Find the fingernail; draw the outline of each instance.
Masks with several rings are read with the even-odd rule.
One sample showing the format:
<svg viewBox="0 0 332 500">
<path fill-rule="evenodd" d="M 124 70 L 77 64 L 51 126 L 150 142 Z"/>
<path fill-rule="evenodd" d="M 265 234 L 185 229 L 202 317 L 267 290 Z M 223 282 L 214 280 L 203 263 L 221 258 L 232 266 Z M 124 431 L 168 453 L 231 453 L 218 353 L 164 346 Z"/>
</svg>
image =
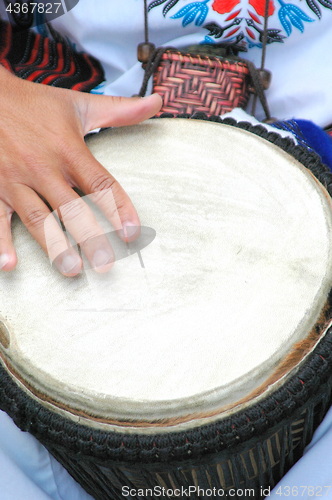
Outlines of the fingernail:
<svg viewBox="0 0 332 500">
<path fill-rule="evenodd" d="M 123 227 L 121 231 L 123 236 L 128 239 L 133 237 L 139 230 L 139 226 L 136 225 L 129 222 L 127 222 L 123 224 Z"/>
<path fill-rule="evenodd" d="M 0 255 L 0 269 L 2 269 L 7 265 L 10 260 L 10 256 L 9 255 L 4 253 L 5 254 Z"/>
<path fill-rule="evenodd" d="M 61 273 L 68 274 L 74 271 L 79 272 L 81 267 L 81 262 L 78 256 L 72 255 L 66 255 L 59 264 L 59 269 Z"/>
<path fill-rule="evenodd" d="M 92 264 L 93 268 L 99 268 L 107 265 L 113 263 L 114 259 L 113 253 L 109 252 L 106 250 L 97 250 L 94 254 L 92 260 Z"/>
</svg>

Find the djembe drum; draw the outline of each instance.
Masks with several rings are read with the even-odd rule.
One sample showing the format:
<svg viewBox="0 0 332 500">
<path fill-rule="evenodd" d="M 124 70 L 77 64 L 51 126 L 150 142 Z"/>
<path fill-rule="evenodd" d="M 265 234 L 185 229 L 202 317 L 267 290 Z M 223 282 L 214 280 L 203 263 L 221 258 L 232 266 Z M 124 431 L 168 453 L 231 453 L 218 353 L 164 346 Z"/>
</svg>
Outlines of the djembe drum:
<svg viewBox="0 0 332 500">
<path fill-rule="evenodd" d="M 49 261 L 18 220 L 13 230 L 19 253 L 17 270 L 0 276 L 2 319 L 0 333 L 1 379 L 0 404 L 20 428 L 34 434 L 90 494 L 99 499 L 148 498 L 186 494 L 192 499 L 223 495 L 263 497 L 298 459 L 327 410 L 331 397 L 332 334 L 330 312 L 332 215 L 330 198 L 323 185 L 330 176 L 316 155 L 260 127 L 199 120 L 157 119 L 132 127 L 104 131 L 87 141 L 92 152 L 129 192 L 145 228 L 150 228 L 154 236 L 119 260 L 108 275 L 100 275 L 87 268 L 76 278 L 65 278 L 50 267 Z"/>
</svg>

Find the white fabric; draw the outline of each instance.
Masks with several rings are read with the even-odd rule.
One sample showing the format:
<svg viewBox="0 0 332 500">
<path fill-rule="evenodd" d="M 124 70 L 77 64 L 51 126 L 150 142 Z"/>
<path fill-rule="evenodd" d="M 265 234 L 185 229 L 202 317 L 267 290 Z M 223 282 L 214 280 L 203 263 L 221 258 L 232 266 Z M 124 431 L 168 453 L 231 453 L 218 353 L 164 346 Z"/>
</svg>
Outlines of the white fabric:
<svg viewBox="0 0 332 500">
<path fill-rule="evenodd" d="M 332 44 L 332 10 L 316 1 L 310 3 L 319 7 L 320 14 L 315 14 L 309 7 L 309 1 L 295 0 L 269 0 L 273 13 L 269 18 L 270 39 L 279 39 L 268 44 L 265 67 L 273 73 L 272 84 L 267 94 L 272 116 L 279 119 L 300 118 L 309 119 L 321 126 L 326 126 L 332 122 L 332 66 L 327 59 L 327 53 Z M 143 0 L 127 0 L 123 2 L 104 0 L 98 0 L 98 4 L 89 0 L 80 0 L 72 10 L 53 22 L 54 27 L 70 41 L 75 49 L 86 51 L 101 61 L 106 73 L 106 82 L 94 91 L 100 93 L 129 96 L 138 93 L 143 77 L 141 65 L 137 62 L 136 47 L 144 38 Z M 181 48 L 194 43 L 236 43 L 236 37 L 242 37 L 239 43 L 248 50 L 238 55 L 254 62 L 258 68 L 261 63 L 261 34 L 263 23 L 262 0 L 241 1 L 237 0 L 203 0 L 196 2 L 189 0 L 179 1 L 164 16 L 162 12 L 166 1 L 149 12 L 150 40 L 157 46 L 172 46 Z M 182 8 L 197 8 L 190 22 L 184 26 L 185 16 L 180 14 Z M 214 24 L 225 30 L 220 37 L 212 35 L 207 26 Z M 44 24 L 37 29 L 43 34 L 49 33 Z M 261 120 L 264 116 L 258 106 L 257 117 Z M 207 14 L 204 20 L 198 16 L 200 12 Z M 0 12 L 4 15 L 4 6 L 0 7 Z"/>
<path fill-rule="evenodd" d="M 319 5 L 321 12 L 320 20 L 303 0 L 291 0 L 285 4 L 281 1 L 273 0 L 274 13 L 269 19 L 269 28 L 276 30 L 282 41 L 268 44 L 267 49 L 266 67 L 273 72 L 272 86 L 267 93 L 272 115 L 279 119 L 298 118 L 310 119 L 322 127 L 332 122 L 332 65 L 328 63 L 327 52 L 332 45 L 332 10 Z M 98 7 L 89 0 L 80 0 L 79 4 L 71 11 L 54 22 L 54 26 L 71 40 L 75 47 L 89 52 L 101 61 L 106 71 L 107 81 L 104 90 L 105 94 L 124 95 L 131 95 L 138 92 L 143 75 L 140 65 L 136 59 L 136 46 L 144 39 L 143 22 L 143 0 L 127 0 L 123 2 L 98 1 Z M 198 15 L 186 26 L 181 26 L 185 16 L 174 18 L 182 7 L 195 3 L 190 0 L 178 2 L 164 17 L 162 11 L 165 3 L 151 10 L 149 15 L 150 39 L 157 46 L 174 46 L 180 48 L 189 44 L 207 42 L 216 43 L 233 41 L 237 35 L 244 35 L 243 43 L 247 46 L 248 52 L 241 52 L 240 56 L 251 60 L 259 67 L 261 60 L 261 52 L 258 29 L 262 29 L 263 17 L 259 5 L 263 3 L 256 0 L 245 2 L 209 0 L 204 2 L 209 12 L 201 26 L 196 26 Z M 231 28 L 226 29 L 220 38 L 208 36 L 209 32 L 204 26 L 210 23 L 215 23 L 223 27 L 233 24 L 234 19 L 239 23 Z M 297 18 L 293 25 L 287 16 L 287 9 Z M 232 20 L 227 21 L 227 17 L 239 11 L 238 15 Z M 231 31 L 237 27 L 238 31 L 232 36 Z M 253 21 L 253 16 L 258 18 L 260 23 Z M 250 27 L 250 22 L 255 24 L 255 29 Z M 254 38 L 249 38 L 248 29 Z M 221 6 L 225 12 L 220 14 Z M 258 117 L 263 117 L 262 113 L 258 113 Z"/>
<path fill-rule="evenodd" d="M 75 482 L 67 472 L 48 452 L 32 435 L 20 431 L 13 422 L 4 412 L 0 411 L 0 500 L 91 500 L 90 496 Z"/>
</svg>

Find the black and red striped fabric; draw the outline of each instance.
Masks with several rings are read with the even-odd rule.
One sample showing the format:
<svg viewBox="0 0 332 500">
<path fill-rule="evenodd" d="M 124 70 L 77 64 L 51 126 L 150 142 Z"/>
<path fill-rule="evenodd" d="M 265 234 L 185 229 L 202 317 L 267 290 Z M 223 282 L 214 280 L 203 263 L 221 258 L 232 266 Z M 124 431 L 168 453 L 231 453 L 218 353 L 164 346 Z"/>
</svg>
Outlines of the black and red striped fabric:
<svg viewBox="0 0 332 500">
<path fill-rule="evenodd" d="M 9 23 L 0 20 L 0 64 L 19 77 L 31 81 L 57 87 L 67 88 L 80 91 L 88 92 L 104 81 L 104 74 L 102 66 L 96 59 L 84 53 L 76 53 L 65 40 L 55 41 L 36 33 L 31 30 L 25 30 L 17 29 Z"/>
</svg>

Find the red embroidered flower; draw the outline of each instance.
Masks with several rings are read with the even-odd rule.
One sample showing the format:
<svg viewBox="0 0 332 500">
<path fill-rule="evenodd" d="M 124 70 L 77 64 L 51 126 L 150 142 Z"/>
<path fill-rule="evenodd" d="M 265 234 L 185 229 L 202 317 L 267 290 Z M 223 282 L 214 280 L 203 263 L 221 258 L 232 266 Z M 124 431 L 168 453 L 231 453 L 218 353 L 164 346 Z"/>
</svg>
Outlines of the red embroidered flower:
<svg viewBox="0 0 332 500">
<path fill-rule="evenodd" d="M 214 0 L 213 4 L 212 5 L 212 9 L 221 14 L 224 14 L 230 12 L 236 5 L 240 3 L 240 0 Z"/>
<path fill-rule="evenodd" d="M 265 0 L 249 0 L 249 4 L 253 6 L 258 15 L 263 16 L 264 16 L 265 10 Z M 274 0 L 269 0 L 269 4 L 268 15 L 270 16 L 274 14 L 275 8 L 273 1 Z"/>
</svg>

